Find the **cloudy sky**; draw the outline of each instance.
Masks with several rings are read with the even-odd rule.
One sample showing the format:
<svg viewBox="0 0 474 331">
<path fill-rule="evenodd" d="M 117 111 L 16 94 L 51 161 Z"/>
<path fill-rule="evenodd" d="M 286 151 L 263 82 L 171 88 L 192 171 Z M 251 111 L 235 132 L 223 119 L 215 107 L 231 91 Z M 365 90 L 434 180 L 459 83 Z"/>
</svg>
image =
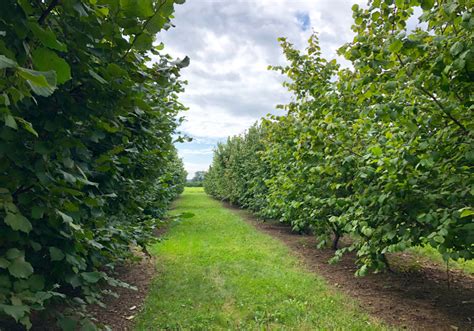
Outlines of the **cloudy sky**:
<svg viewBox="0 0 474 331">
<path fill-rule="evenodd" d="M 166 51 L 174 57 L 190 56 L 191 65 L 183 71 L 183 78 L 189 82 L 185 92 L 180 99 L 189 109 L 185 115 L 187 119 L 181 128 L 182 132 L 192 137 L 192 142 L 178 145 L 179 154 L 183 159 L 190 178 L 197 170 L 207 170 L 212 158 L 212 151 L 217 142 L 225 140 L 227 136 L 241 133 L 259 119 L 269 113 L 278 113 L 274 106 L 287 102 L 290 97 L 281 84 L 283 78 L 277 73 L 267 70 L 268 65 L 284 64 L 284 59 L 276 38 L 285 37 L 297 47 L 303 49 L 313 30 L 319 33 L 323 54 L 328 58 L 335 58 L 337 48 L 346 42 L 352 40 L 352 13 L 351 8 L 354 3 L 365 3 L 364 0 L 187 0 L 186 4 L 177 6 L 173 22 L 176 27 L 158 35 L 158 41 L 164 42 Z"/>
</svg>

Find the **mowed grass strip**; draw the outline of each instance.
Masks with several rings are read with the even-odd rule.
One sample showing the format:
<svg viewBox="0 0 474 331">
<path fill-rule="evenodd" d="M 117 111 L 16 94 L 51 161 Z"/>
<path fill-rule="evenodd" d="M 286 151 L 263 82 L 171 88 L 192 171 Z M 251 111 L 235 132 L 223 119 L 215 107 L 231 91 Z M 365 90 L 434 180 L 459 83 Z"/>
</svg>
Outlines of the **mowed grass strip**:
<svg viewBox="0 0 474 331">
<path fill-rule="evenodd" d="M 187 188 L 178 202 L 174 213 L 191 212 L 196 216 L 183 220 L 171 227 L 164 240 L 151 248 L 151 252 L 156 255 L 158 272 L 142 312 L 137 318 L 136 330 L 180 329 L 205 330 L 227 329 L 260 330 L 264 329 L 281 330 L 379 330 L 385 328 L 359 310 L 350 299 L 329 289 L 321 278 L 307 271 L 283 243 L 265 234 L 258 232 L 235 213 L 221 206 L 219 202 L 208 197 L 201 188 Z"/>
</svg>

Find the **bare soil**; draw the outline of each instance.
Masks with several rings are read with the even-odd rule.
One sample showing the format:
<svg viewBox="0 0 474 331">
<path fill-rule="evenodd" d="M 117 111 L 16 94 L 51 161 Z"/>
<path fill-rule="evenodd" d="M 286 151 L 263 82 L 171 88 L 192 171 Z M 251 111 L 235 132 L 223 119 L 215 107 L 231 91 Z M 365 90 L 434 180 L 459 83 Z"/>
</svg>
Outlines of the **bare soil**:
<svg viewBox="0 0 474 331">
<path fill-rule="evenodd" d="M 136 290 L 123 288 L 117 288 L 113 289 L 119 297 L 107 297 L 104 301 L 105 307 L 94 305 L 88 309 L 100 324 L 106 325 L 114 331 L 126 331 L 133 330 L 134 320 L 143 307 L 144 302 L 149 292 L 151 283 L 157 272 L 156 267 L 156 261 L 146 250 L 145 254 L 141 253 L 141 261 L 127 264 L 116 268 L 115 278 L 120 280 L 136 288 Z M 159 238 L 163 236 L 169 229 L 170 223 L 168 222 L 155 229 L 155 236 Z M 170 210 L 174 208 L 174 204 L 171 205 Z"/>
<path fill-rule="evenodd" d="M 395 254 L 388 256 L 393 272 L 370 274 L 364 277 L 356 277 L 355 254 L 346 254 L 341 261 L 335 264 L 329 264 L 328 260 L 334 256 L 334 252 L 331 248 L 323 249 L 316 248 L 316 240 L 314 236 L 294 233 L 288 225 L 272 220 L 260 220 L 249 212 L 224 203 L 225 207 L 235 210 L 248 222 L 259 230 L 281 240 L 295 253 L 309 270 L 324 277 L 330 285 L 356 300 L 362 308 L 372 316 L 383 321 L 387 324 L 399 328 L 414 330 L 474 330 L 474 277 L 452 269 L 449 274 L 449 287 L 447 279 L 448 275 L 443 268 L 430 260 L 423 260 L 408 253 Z"/>
<path fill-rule="evenodd" d="M 123 288 L 117 288 L 113 289 L 119 297 L 108 297 L 104 300 L 105 308 L 95 305 L 89 308 L 89 310 L 99 323 L 108 326 L 114 331 L 126 331 L 133 330 L 134 321 L 135 317 L 141 310 L 150 288 L 151 283 L 156 273 L 156 261 L 147 251 L 145 254 L 141 254 L 141 261 L 127 264 L 116 268 L 115 278 L 120 280 L 132 286 L 136 287 L 136 290 Z M 169 229 L 170 223 L 168 222 L 155 230 L 155 236 L 159 238 L 163 236 Z M 170 210 L 175 208 L 173 203 Z"/>
<path fill-rule="evenodd" d="M 156 272 L 154 259 L 138 251 L 137 255 L 141 257 L 141 260 L 129 262 L 116 267 L 111 276 L 128 284 L 136 288 L 135 289 L 129 288 L 115 287 L 111 288 L 104 285 L 103 290 L 110 290 L 118 296 L 104 296 L 101 301 L 107 306 L 104 307 L 94 305 L 87 307 L 87 311 L 89 312 L 95 323 L 102 326 L 107 325 L 112 331 L 124 331 L 133 330 L 134 318 L 140 311 L 142 307 L 149 290 L 151 282 Z M 62 330 L 56 325 L 56 320 L 53 316 L 37 314 L 32 317 L 33 326 L 31 331 L 58 331 Z M 5 325 L 4 327 L 0 321 L 0 331 L 23 331 L 25 330 L 22 326 Z M 56 307 L 57 311 L 62 311 L 64 307 Z"/>
<path fill-rule="evenodd" d="M 122 288 L 114 288 L 113 291 L 118 294 L 118 298 L 110 296 L 103 300 L 107 307 L 92 306 L 89 310 L 92 314 L 101 324 L 108 325 L 112 330 L 123 331 L 133 330 L 134 318 L 141 310 L 144 302 L 149 290 L 151 282 L 155 273 L 155 262 L 153 258 L 147 257 L 138 262 L 121 266 L 116 269 L 117 273 L 115 277 L 135 287 L 137 290 Z"/>
</svg>

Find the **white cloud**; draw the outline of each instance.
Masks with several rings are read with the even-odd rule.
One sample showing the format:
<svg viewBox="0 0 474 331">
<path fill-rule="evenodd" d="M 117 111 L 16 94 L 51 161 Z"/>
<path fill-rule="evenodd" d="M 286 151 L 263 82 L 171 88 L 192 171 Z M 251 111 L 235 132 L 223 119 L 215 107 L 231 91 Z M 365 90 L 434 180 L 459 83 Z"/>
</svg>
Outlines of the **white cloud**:
<svg viewBox="0 0 474 331">
<path fill-rule="evenodd" d="M 235 135 L 242 132 L 256 121 L 256 118 L 249 115 L 243 116 L 237 116 L 231 113 L 224 107 L 212 105 L 207 105 L 207 108 L 203 108 L 196 102 L 193 106 L 193 111 L 190 111 L 186 116 L 186 121 L 182 124 L 181 129 L 192 136 L 214 138 L 224 138 L 230 135 Z"/>
<path fill-rule="evenodd" d="M 200 171 L 207 171 L 209 164 L 204 162 L 200 163 L 187 162 L 186 165 L 186 170 L 188 174 L 187 177 L 187 179 L 192 179 L 194 176 L 195 172 Z"/>
<path fill-rule="evenodd" d="M 241 133 L 260 118 L 269 113 L 277 113 L 275 105 L 289 102 L 291 96 L 281 85 L 283 78 L 278 73 L 267 70 L 268 65 L 276 65 L 285 63 L 277 38 L 285 37 L 297 47 L 303 49 L 313 30 L 319 33 L 323 55 L 329 58 L 337 58 L 336 49 L 352 39 L 353 34 L 350 29 L 352 22 L 351 6 L 356 2 L 361 4 L 366 1 L 340 0 L 189 0 L 183 5 L 177 6 L 173 23 L 176 27 L 159 35 L 157 39 L 164 42 L 166 51 L 176 57 L 190 56 L 191 66 L 183 70 L 183 78 L 189 82 L 185 92 L 180 99 L 190 109 L 184 114 L 187 119 L 181 126 L 181 130 L 192 137 L 199 137 L 192 143 L 177 146 L 184 160 L 186 168 L 191 175 L 194 171 L 207 169 L 211 159 L 209 152 L 217 141 L 223 141 L 227 136 Z"/>
<path fill-rule="evenodd" d="M 185 156 L 188 155 L 212 155 L 213 151 L 213 149 L 211 148 L 203 149 L 199 149 L 182 148 L 180 151 L 181 155 Z"/>
</svg>

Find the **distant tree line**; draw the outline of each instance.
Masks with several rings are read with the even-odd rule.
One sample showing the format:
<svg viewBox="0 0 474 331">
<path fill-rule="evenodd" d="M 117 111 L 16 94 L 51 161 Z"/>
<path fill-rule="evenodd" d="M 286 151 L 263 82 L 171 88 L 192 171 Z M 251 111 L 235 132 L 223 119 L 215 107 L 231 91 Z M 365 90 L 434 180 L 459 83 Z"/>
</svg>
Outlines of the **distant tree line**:
<svg viewBox="0 0 474 331">
<path fill-rule="evenodd" d="M 202 187 L 204 182 L 205 177 L 207 172 L 205 171 L 197 171 L 192 179 L 187 180 L 186 182 L 186 186 L 189 187 Z"/>
</svg>

